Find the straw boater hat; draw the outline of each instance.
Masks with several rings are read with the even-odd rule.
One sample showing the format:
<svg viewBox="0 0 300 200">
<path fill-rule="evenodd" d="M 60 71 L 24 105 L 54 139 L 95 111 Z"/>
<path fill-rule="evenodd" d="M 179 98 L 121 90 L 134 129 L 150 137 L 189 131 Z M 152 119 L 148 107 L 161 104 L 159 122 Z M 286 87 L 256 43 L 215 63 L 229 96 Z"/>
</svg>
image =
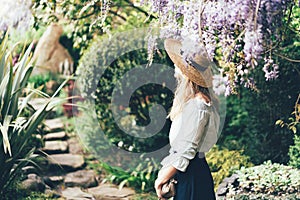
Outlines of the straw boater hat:
<svg viewBox="0 0 300 200">
<path fill-rule="evenodd" d="M 185 76 L 193 82 L 200 86 L 208 88 L 213 86 L 212 81 L 213 77 L 212 76 L 211 68 L 212 62 L 206 57 L 199 53 L 198 53 L 194 56 L 191 58 L 187 59 L 187 60 L 183 58 L 181 49 L 182 45 L 180 41 L 173 39 L 166 39 L 164 43 L 165 48 L 170 58 L 173 62 L 181 71 Z"/>
</svg>

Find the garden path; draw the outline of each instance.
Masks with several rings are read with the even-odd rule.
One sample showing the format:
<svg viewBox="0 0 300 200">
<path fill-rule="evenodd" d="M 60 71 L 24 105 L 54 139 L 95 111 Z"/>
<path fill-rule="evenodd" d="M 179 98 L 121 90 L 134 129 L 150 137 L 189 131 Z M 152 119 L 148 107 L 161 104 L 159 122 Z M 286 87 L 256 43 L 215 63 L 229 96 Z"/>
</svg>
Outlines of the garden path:
<svg viewBox="0 0 300 200">
<path fill-rule="evenodd" d="M 68 133 L 65 131 L 67 124 L 63 123 L 63 119 L 55 116 L 54 118 L 45 120 L 45 127 L 44 129 L 46 133 L 43 137 L 44 144 L 41 150 L 47 154 L 46 160 L 42 163 L 40 177 L 37 176 L 28 169 L 28 178 L 23 182 L 29 190 L 36 190 L 43 191 L 57 197 L 59 199 L 65 199 L 69 200 L 73 199 L 80 200 L 102 199 L 109 200 L 131 200 L 136 193 L 133 189 L 126 187 L 119 189 L 116 185 L 105 183 L 103 183 L 103 175 L 98 174 L 87 165 L 87 162 L 99 162 L 96 160 L 91 160 L 89 155 L 85 152 L 78 137 L 73 133 Z"/>
<path fill-rule="evenodd" d="M 101 183 L 102 179 L 101 175 L 98 175 L 86 165 L 86 157 L 87 155 L 84 151 L 78 139 L 75 134 L 69 136 L 64 130 L 65 126 L 60 118 L 55 118 L 53 119 L 49 119 L 45 121 L 46 128 L 48 129 L 48 134 L 45 135 L 45 144 L 42 150 L 49 154 L 48 159 L 48 170 L 45 177 L 57 191 L 57 193 L 66 199 L 94 199 L 127 200 L 136 193 L 130 188 L 125 187 L 121 189 L 114 185 L 105 183 Z"/>
</svg>

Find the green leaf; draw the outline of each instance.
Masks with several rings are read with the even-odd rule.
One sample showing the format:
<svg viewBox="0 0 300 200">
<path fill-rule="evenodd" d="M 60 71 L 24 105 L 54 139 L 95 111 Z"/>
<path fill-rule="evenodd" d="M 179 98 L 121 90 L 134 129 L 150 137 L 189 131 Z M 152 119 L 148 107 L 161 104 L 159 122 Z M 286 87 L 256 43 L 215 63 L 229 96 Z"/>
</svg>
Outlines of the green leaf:
<svg viewBox="0 0 300 200">
<path fill-rule="evenodd" d="M 12 116 L 6 115 L 4 119 L 3 126 L 0 121 L 0 130 L 2 134 L 3 140 L 4 153 L 6 154 L 8 152 L 11 157 L 12 155 L 10 143 L 8 137 L 9 139 L 9 135 L 8 131 L 12 118 Z"/>
<path fill-rule="evenodd" d="M 128 180 L 124 179 L 126 180 L 124 180 L 120 183 L 118 188 L 119 188 L 120 191 L 127 183 L 128 185 Z"/>
<path fill-rule="evenodd" d="M 10 73 L 6 75 L 3 81 L 3 85 L 1 85 L 2 87 L 1 86 L 0 90 L 4 92 L 4 96 L 2 100 L 3 100 L 3 105 L 1 110 L 2 116 L 4 116 L 10 114 L 9 111 L 10 106 L 12 102 L 11 97 L 12 90 L 13 74 L 13 68 L 11 65 L 9 72 Z M 5 88 L 2 88 L 3 87 Z"/>
</svg>

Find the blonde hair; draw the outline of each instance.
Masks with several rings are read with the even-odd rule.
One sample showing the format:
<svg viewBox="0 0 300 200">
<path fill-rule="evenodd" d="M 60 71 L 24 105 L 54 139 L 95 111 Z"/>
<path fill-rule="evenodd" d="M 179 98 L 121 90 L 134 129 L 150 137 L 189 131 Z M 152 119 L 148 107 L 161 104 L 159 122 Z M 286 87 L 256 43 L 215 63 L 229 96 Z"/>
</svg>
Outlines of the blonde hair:
<svg viewBox="0 0 300 200">
<path fill-rule="evenodd" d="M 213 94 L 211 94 L 208 88 L 206 88 L 202 87 L 191 81 L 185 76 L 182 74 L 180 70 L 176 67 L 175 68 L 175 75 L 174 75 L 177 80 L 177 86 L 174 94 L 174 98 L 172 107 L 170 112 L 168 116 L 173 121 L 178 114 L 181 113 L 184 105 L 187 101 L 196 96 L 196 94 L 200 93 L 200 97 L 204 99 L 206 101 L 211 102 L 215 105 L 214 106 L 218 107 L 218 101 L 217 97 Z"/>
</svg>

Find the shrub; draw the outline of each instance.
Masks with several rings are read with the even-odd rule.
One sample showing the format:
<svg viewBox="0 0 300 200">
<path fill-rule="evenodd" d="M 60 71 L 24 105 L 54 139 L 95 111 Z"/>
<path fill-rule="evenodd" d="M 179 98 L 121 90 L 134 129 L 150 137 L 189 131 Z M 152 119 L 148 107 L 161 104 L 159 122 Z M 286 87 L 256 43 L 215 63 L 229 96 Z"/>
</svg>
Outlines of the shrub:
<svg viewBox="0 0 300 200">
<path fill-rule="evenodd" d="M 86 97 L 96 97 L 90 100 L 95 102 L 96 111 L 100 126 L 113 144 L 123 143 L 122 148 L 129 150 L 131 147 L 133 152 L 147 152 L 158 149 L 168 143 L 168 132 L 171 124 L 169 120 L 164 119 L 165 123 L 162 129 L 158 133 L 151 137 L 134 137 L 132 134 L 140 134 L 145 126 L 151 123 L 161 123 L 150 118 L 150 110 L 153 105 L 160 104 L 167 112 L 172 104 L 173 93 L 165 86 L 163 82 L 155 84 L 153 83 L 143 83 L 144 79 L 148 76 L 145 66 L 147 63 L 147 45 L 144 39 L 144 33 L 137 31 L 132 37 L 137 39 L 131 42 L 121 34 L 116 34 L 112 41 L 108 41 L 104 36 L 96 39 L 85 53 L 80 61 L 76 74 L 80 75 L 76 83 L 80 88 L 81 94 Z M 115 88 L 121 86 L 120 91 L 116 92 L 115 95 L 122 98 L 129 89 L 132 83 L 138 83 L 136 82 L 145 84 L 135 90 L 131 96 L 129 105 L 112 105 L 112 96 Z M 136 124 L 136 127 L 140 127 L 131 134 L 128 134 L 115 122 L 119 120 L 114 118 L 113 111 L 116 111 L 121 114 L 120 121 L 125 123 L 125 127 L 131 123 Z M 166 64 L 170 62 L 167 58 L 166 53 L 162 51 L 162 57 L 157 55 L 154 59 L 153 63 Z M 126 77 L 126 83 L 121 83 L 120 80 L 125 77 L 127 72 L 132 70 L 140 70 L 145 72 L 142 74 L 136 75 L 132 77 Z M 169 77 L 174 78 L 172 74 L 167 74 L 165 69 L 161 68 L 156 78 L 158 80 L 163 76 L 167 78 Z M 171 63 L 167 66 L 174 66 Z M 148 67 L 153 68 L 154 66 Z"/>
<path fill-rule="evenodd" d="M 288 200 L 299 200 L 300 196 L 296 194 L 288 194 L 281 196 L 277 196 L 266 194 L 251 194 L 245 193 L 247 194 L 238 194 L 233 197 L 220 198 L 220 200 L 254 200 L 258 200 L 256 199 L 263 200 L 283 200 L 281 199 Z"/>
<path fill-rule="evenodd" d="M 233 174 L 236 170 L 238 170 L 243 166 L 248 167 L 254 165 L 248 160 L 250 160 L 248 156 L 243 155 L 243 151 L 237 151 L 225 149 L 219 149 L 218 146 L 214 146 L 209 152 L 206 156 L 207 161 L 210 167 L 214 181 L 216 187 L 221 183 L 224 178 L 229 176 Z"/>
<path fill-rule="evenodd" d="M 36 148 L 34 142 L 37 129 L 47 115 L 60 101 L 54 102 L 52 98 L 46 98 L 47 95 L 33 89 L 21 102 L 19 99 L 23 90 L 27 84 L 28 80 L 33 68 L 32 63 L 30 60 L 30 55 L 31 45 L 26 51 L 19 61 L 14 66 L 12 63 L 12 57 L 10 53 L 7 49 L 7 35 L 0 45 L 0 126 L 1 135 L 0 140 L 0 194 L 2 196 L 8 188 L 14 184 L 16 179 L 21 176 L 21 169 L 34 159 L 32 156 Z M 32 107 L 28 106 L 28 102 L 35 93 L 43 94 L 45 98 L 45 104 L 37 110 L 31 109 Z M 25 109 L 28 116 L 24 115 Z"/>
<path fill-rule="evenodd" d="M 289 164 L 290 166 L 300 169 L 300 136 L 299 136 L 295 134 L 294 137 L 294 145 L 291 145 L 289 149 L 289 158 L 290 156 Z"/>
<path fill-rule="evenodd" d="M 291 199 L 295 199 L 299 198 L 300 194 L 300 170 L 291 167 L 276 163 L 272 163 L 271 161 L 267 161 L 260 165 L 248 168 L 242 167 L 237 173 L 239 177 L 239 184 L 238 188 L 230 187 L 226 197 L 235 199 L 234 197 L 239 196 L 246 196 L 246 193 L 248 196 L 263 197 L 259 199 L 271 199 L 271 197 L 279 197 L 287 199 L 290 199 L 290 198 L 284 198 L 288 196 L 292 198 Z M 294 198 L 292 197 L 297 196 Z"/>
<path fill-rule="evenodd" d="M 285 118 L 289 116 L 295 102 L 296 96 L 299 92 L 299 88 L 297 83 L 299 76 L 294 70 L 286 71 L 291 68 L 288 66 L 284 67 L 285 63 L 282 67 L 280 79 L 267 83 L 262 80 L 256 84 L 259 88 L 260 92 L 251 91 L 241 88 L 238 96 L 231 96 L 227 97 L 226 115 L 226 119 L 222 133 L 218 144 L 232 150 L 244 149 L 244 154 L 250 157 L 251 161 L 255 164 L 260 164 L 266 160 L 285 164 L 289 162 L 287 156 L 289 147 L 293 142 L 293 137 L 290 130 L 280 128 L 275 123 L 278 118 Z M 257 76 L 261 77 L 263 72 L 257 72 Z M 278 88 L 288 88 L 279 92 Z M 289 96 L 292 98 L 284 98 Z"/>
</svg>

